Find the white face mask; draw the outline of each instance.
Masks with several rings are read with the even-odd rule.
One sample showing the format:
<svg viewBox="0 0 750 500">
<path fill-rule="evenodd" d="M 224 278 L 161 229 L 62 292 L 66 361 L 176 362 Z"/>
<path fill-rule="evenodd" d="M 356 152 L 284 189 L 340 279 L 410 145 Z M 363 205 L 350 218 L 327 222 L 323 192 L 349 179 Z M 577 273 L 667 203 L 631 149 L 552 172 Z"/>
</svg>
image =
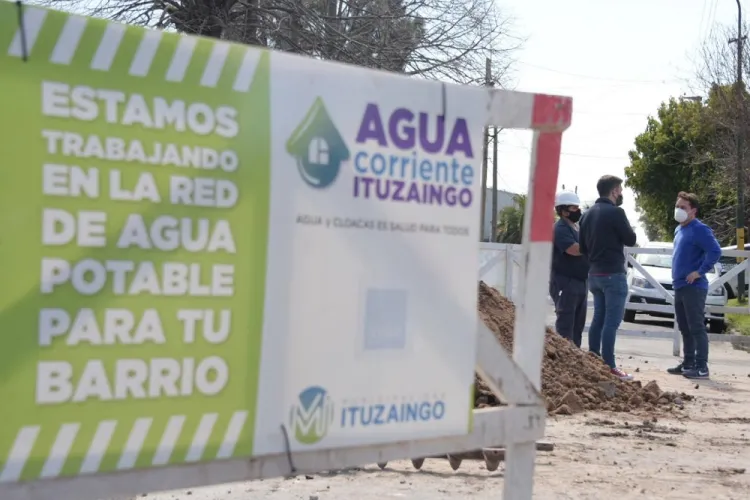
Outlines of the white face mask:
<svg viewBox="0 0 750 500">
<path fill-rule="evenodd" d="M 675 208 L 674 213 L 674 218 L 678 223 L 682 223 L 686 221 L 688 219 L 688 215 L 686 211 L 680 208 Z"/>
</svg>

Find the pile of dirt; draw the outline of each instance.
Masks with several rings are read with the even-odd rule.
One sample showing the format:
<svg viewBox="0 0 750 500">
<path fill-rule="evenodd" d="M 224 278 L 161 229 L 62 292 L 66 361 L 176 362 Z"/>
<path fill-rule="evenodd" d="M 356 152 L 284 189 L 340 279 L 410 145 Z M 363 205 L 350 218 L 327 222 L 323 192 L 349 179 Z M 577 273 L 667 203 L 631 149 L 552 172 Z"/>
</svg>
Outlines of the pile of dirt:
<svg viewBox="0 0 750 500">
<path fill-rule="evenodd" d="M 662 391 L 654 380 L 643 386 L 640 381 L 624 382 L 613 376 L 601 359 L 585 351 L 548 329 L 546 335 L 542 380 L 542 392 L 547 402 L 547 409 L 552 414 L 572 414 L 587 410 L 600 410 L 620 412 L 667 410 L 682 407 L 684 402 L 693 398 L 688 395 Z M 478 307 L 480 316 L 508 352 L 512 352 L 515 311 L 513 303 L 504 297 L 496 290 L 480 281 Z M 480 378 L 476 376 L 475 408 L 503 405 Z"/>
</svg>

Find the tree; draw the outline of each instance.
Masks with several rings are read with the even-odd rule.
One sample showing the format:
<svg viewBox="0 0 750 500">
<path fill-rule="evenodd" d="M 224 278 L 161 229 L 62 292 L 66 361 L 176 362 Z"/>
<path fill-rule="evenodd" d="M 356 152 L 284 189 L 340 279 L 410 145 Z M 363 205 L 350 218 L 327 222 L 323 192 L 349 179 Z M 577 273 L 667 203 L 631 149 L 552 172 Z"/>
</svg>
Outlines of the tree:
<svg viewBox="0 0 750 500">
<path fill-rule="evenodd" d="M 525 208 L 527 199 L 526 195 L 513 194 L 513 205 L 505 207 L 498 212 L 497 239 L 498 243 L 518 244 L 522 244 Z"/>
<path fill-rule="evenodd" d="M 522 41 L 511 33 L 511 19 L 501 13 L 494 0 L 139 0 L 39 0 L 49 6 L 133 24 L 217 38 L 307 55 L 312 57 L 398 72 L 430 79 L 438 79 L 468 84 L 484 82 L 485 57 L 493 59 L 494 81 L 502 85 L 507 79 L 512 53 Z"/>
<path fill-rule="evenodd" d="M 656 117 L 650 116 L 647 122 L 646 130 L 635 138 L 635 149 L 629 152 L 630 165 L 625 168 L 626 186 L 632 188 L 636 196 L 636 203 L 641 212 L 640 218 L 650 239 L 671 241 L 676 224 L 673 218 L 674 203 L 678 192 L 683 191 L 695 192 L 702 200 L 704 212 L 716 204 L 713 172 L 717 169 L 710 150 L 712 132 L 705 117 L 706 112 L 704 104 L 696 101 L 671 99 L 659 107 Z"/>
<path fill-rule="evenodd" d="M 695 192 L 701 200 L 701 218 L 711 226 L 719 240 L 724 244 L 735 243 L 735 220 L 737 193 L 737 132 L 742 130 L 745 146 L 742 153 L 746 161 L 750 158 L 750 116 L 747 105 L 749 96 L 745 88 L 736 87 L 736 46 L 726 43 L 737 36 L 737 26 L 719 26 L 711 32 L 700 48 L 696 68 L 696 87 L 703 98 L 672 99 L 660 107 L 656 117 L 649 117 L 646 130 L 635 139 L 635 150 L 630 152 L 630 166 L 626 168 L 626 184 L 635 191 L 641 220 L 649 238 L 671 240 L 676 223 L 672 220 L 673 206 L 677 192 L 682 190 Z M 744 50 L 743 59 L 746 81 L 750 79 L 750 50 Z M 744 185 L 747 190 L 750 171 L 745 167 Z M 746 220 L 750 213 L 744 206 Z"/>
<path fill-rule="evenodd" d="M 708 96 L 704 119 L 712 131 L 709 146 L 716 168 L 712 173 L 715 185 L 721 187 L 717 194 L 717 205 L 712 212 L 703 216 L 713 226 L 721 240 L 727 244 L 736 242 L 735 224 L 738 176 L 737 143 L 738 131 L 743 130 L 744 146 L 743 151 L 744 177 L 742 181 L 747 192 L 750 176 L 747 167 L 750 151 L 750 115 L 748 111 L 748 95 L 746 87 L 737 88 L 736 75 L 737 58 L 736 45 L 726 42 L 737 37 L 737 25 L 716 27 L 701 45 L 696 72 L 696 80 L 699 92 Z M 743 77 L 746 82 L 750 78 L 750 52 L 747 48 L 746 41 L 743 53 Z M 746 221 L 749 214 L 746 203 L 744 208 Z M 749 32 L 746 24 L 743 28 L 743 33 Z"/>
<path fill-rule="evenodd" d="M 647 223 L 644 216 L 644 212 L 641 210 L 639 210 L 639 220 L 641 223 L 647 238 L 650 241 L 659 241 L 661 238 L 661 231 L 659 227 Z"/>
<path fill-rule="evenodd" d="M 630 164 L 625 170 L 627 186 L 633 189 L 640 212 L 640 218 L 649 239 L 671 241 L 676 223 L 673 218 L 674 204 L 678 192 L 685 191 L 696 193 L 701 201 L 701 217 L 712 225 L 720 241 L 729 242 L 733 235 L 732 226 L 725 216 L 727 211 L 735 206 L 731 193 L 732 189 L 727 183 L 725 158 L 717 152 L 717 145 L 728 137 L 728 131 L 719 118 L 728 112 L 723 105 L 724 94 L 732 89 L 716 86 L 705 103 L 692 100 L 672 99 L 660 106 L 656 117 L 649 117 L 645 131 L 635 138 L 635 149 L 629 152 Z"/>
<path fill-rule="evenodd" d="M 713 29 L 702 43 L 697 53 L 695 72 L 695 89 L 699 94 L 708 95 L 715 86 L 732 86 L 736 79 L 736 66 L 737 58 L 736 45 L 727 42 L 737 37 L 737 24 L 729 25 L 719 25 Z M 745 81 L 750 80 L 750 54 L 745 41 L 743 55 L 743 76 Z M 746 23 L 743 27 L 743 33 L 748 33 L 749 27 Z"/>
</svg>

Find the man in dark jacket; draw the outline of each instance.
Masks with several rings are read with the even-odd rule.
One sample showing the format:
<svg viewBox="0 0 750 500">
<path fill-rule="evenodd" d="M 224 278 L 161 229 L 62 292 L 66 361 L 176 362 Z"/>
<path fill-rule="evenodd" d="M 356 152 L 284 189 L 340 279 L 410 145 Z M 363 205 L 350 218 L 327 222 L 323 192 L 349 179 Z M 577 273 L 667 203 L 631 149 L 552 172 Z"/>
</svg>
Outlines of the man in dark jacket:
<svg viewBox="0 0 750 500">
<path fill-rule="evenodd" d="M 594 297 L 594 314 L 589 330 L 589 350 L 596 355 L 601 355 L 605 363 L 610 367 L 612 374 L 623 380 L 632 380 L 632 375 L 627 374 L 616 366 L 614 353 L 617 330 L 623 318 L 628 292 L 624 247 L 636 245 L 636 236 L 622 207 L 622 179 L 611 175 L 605 175 L 598 180 L 597 187 L 600 198 L 594 204 L 583 216 L 580 222 L 580 252 L 587 256 L 590 265 L 589 276 L 589 287 Z"/>
<path fill-rule="evenodd" d="M 556 319 L 555 327 L 558 334 L 574 343 L 577 347 L 581 347 L 582 335 L 586 320 L 588 296 L 587 280 L 588 276 L 588 263 L 586 257 L 581 254 L 579 247 L 579 231 L 578 222 L 581 216 L 579 196 L 575 193 L 563 191 L 557 194 L 554 207 L 560 219 L 554 225 L 554 242 L 550 283 L 550 295 L 555 305 Z"/>
</svg>

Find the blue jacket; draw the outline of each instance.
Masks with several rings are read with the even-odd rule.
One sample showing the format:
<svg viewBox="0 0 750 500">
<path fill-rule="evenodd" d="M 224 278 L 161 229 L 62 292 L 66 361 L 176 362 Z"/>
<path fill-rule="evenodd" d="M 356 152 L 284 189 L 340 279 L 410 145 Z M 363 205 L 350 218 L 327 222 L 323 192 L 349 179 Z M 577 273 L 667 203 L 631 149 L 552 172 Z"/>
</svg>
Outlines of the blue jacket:
<svg viewBox="0 0 750 500">
<path fill-rule="evenodd" d="M 672 276 L 674 290 L 687 286 L 692 286 L 686 282 L 686 276 L 697 270 L 701 277 L 691 285 L 696 287 L 708 289 L 708 281 L 704 275 L 712 270 L 721 256 L 721 249 L 711 229 L 700 221 L 695 219 L 684 226 L 678 225 L 675 231 L 672 267 Z"/>
</svg>

